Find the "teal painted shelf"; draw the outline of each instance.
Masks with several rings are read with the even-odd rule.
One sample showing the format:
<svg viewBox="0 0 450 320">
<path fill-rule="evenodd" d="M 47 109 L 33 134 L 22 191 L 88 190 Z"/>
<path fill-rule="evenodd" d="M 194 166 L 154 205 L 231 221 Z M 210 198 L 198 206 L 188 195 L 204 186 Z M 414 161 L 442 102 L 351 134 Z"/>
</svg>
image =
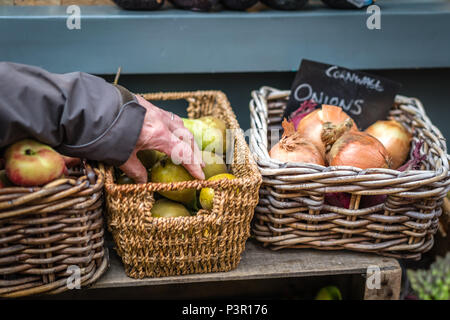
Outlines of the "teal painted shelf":
<svg viewBox="0 0 450 320">
<path fill-rule="evenodd" d="M 200 13 L 173 9 L 144 12 L 125 11 L 113 6 L 81 7 L 81 30 L 69 30 L 66 26 L 67 15 L 65 7 L 26 7 L 0 6 L 0 60 L 38 65 L 54 72 L 68 72 L 77 70 L 98 74 L 114 74 L 120 65 L 126 74 L 254 72 L 281 72 L 297 70 L 301 57 L 361 69 L 450 68 L 450 0 L 393 1 L 381 0 L 376 3 L 381 7 L 381 30 L 370 30 L 365 26 L 368 15 L 365 10 L 333 10 L 316 3 L 310 5 L 304 10 L 288 12 L 269 10 L 254 13 L 226 11 L 210 13 Z"/>
</svg>

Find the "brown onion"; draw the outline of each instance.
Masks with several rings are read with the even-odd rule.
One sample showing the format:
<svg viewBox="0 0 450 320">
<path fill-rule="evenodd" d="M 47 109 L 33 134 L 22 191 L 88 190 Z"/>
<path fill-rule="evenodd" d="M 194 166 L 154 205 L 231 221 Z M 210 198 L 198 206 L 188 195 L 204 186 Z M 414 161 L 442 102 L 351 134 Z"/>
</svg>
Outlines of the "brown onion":
<svg viewBox="0 0 450 320">
<path fill-rule="evenodd" d="M 342 123 L 347 119 L 351 119 L 340 107 L 329 105 L 322 105 L 321 109 L 318 109 L 312 112 L 302 119 L 298 125 L 297 130 L 301 135 L 303 137 L 311 141 L 318 148 L 321 153 L 324 158 L 325 156 L 325 145 L 322 140 L 321 136 L 323 124 L 328 122 L 334 125 L 338 125 Z M 352 131 L 358 131 L 357 126 L 353 123 Z"/>
<path fill-rule="evenodd" d="M 390 161 L 388 153 L 381 142 L 374 137 L 364 132 L 354 131 L 348 131 L 339 138 L 337 140 L 332 146 L 330 150 L 327 154 L 327 161 L 330 166 L 351 166 L 363 169 L 374 168 L 390 168 Z"/>
<path fill-rule="evenodd" d="M 399 168 L 406 160 L 408 156 L 410 151 L 412 135 L 398 122 L 393 120 L 387 121 L 377 121 L 364 131 L 373 136 L 379 140 L 385 147 L 392 160 L 392 168 L 395 169 Z"/>
<path fill-rule="evenodd" d="M 283 135 L 280 141 L 270 150 L 269 154 L 271 158 L 284 162 L 296 162 L 311 163 L 321 165 L 325 165 L 324 159 L 317 147 L 310 141 L 302 137 L 299 133 L 295 131 L 294 124 L 284 119 L 282 125 L 284 129 Z"/>
</svg>

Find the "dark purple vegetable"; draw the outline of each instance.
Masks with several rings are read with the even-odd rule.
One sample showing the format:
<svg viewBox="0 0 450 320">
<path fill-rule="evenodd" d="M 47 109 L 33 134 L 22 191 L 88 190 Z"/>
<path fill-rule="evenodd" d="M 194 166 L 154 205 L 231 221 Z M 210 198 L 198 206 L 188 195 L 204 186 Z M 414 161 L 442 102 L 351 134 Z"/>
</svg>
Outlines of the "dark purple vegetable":
<svg viewBox="0 0 450 320">
<path fill-rule="evenodd" d="M 194 11 L 209 11 L 215 9 L 219 3 L 219 0 L 170 0 L 170 1 L 174 6 L 182 9 L 186 9 Z"/>
<path fill-rule="evenodd" d="M 360 202 L 360 208 L 367 208 L 379 205 L 385 202 L 387 197 L 386 195 L 365 195 L 367 196 L 362 196 Z"/>
<path fill-rule="evenodd" d="M 122 9 L 131 10 L 154 10 L 158 9 L 162 7 L 164 3 L 164 0 L 113 0 L 115 4 L 122 8 Z"/>
<path fill-rule="evenodd" d="M 285 10 L 295 10 L 303 8 L 306 4 L 308 0 L 261 0 L 261 2 L 270 7 L 274 9 Z"/>
<path fill-rule="evenodd" d="M 292 113 L 289 119 L 289 121 L 293 123 L 295 127 L 295 129 L 297 129 L 298 123 L 306 116 L 313 111 L 318 107 L 320 107 L 320 105 L 316 103 L 312 100 L 308 100 L 304 102 L 303 102 L 297 110 Z"/>
<path fill-rule="evenodd" d="M 423 141 L 418 141 L 414 146 L 414 148 L 412 154 L 412 158 L 403 165 L 396 170 L 401 171 L 403 171 L 402 172 L 410 170 L 419 170 L 423 161 L 426 159 L 426 155 L 422 155 L 420 154 L 420 150 L 423 144 Z"/>
<path fill-rule="evenodd" d="M 351 194 L 342 192 L 340 193 L 327 193 L 325 196 L 325 203 L 329 205 L 335 206 L 341 208 L 349 209 L 351 200 Z M 374 195 L 372 196 L 362 196 L 360 201 L 359 208 L 364 209 L 362 208 L 367 208 L 381 204 L 385 202 L 387 195 Z"/>
<path fill-rule="evenodd" d="M 338 192 L 336 193 L 329 193 L 325 194 L 325 203 L 329 205 L 347 209 L 349 209 L 350 205 L 351 198 L 351 194 L 342 192 Z"/>
<path fill-rule="evenodd" d="M 233 10 L 245 10 L 251 7 L 257 3 L 259 1 L 257 0 L 221 0 L 222 4 L 227 8 Z"/>
</svg>

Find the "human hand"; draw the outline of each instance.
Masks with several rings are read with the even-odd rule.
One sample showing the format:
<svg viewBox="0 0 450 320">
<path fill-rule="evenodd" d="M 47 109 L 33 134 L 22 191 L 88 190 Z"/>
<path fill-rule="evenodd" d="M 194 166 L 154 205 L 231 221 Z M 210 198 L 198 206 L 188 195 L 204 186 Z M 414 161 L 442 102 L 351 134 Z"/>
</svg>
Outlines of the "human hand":
<svg viewBox="0 0 450 320">
<path fill-rule="evenodd" d="M 184 127 L 182 119 L 176 115 L 158 108 L 140 96 L 136 95 L 139 104 L 147 110 L 141 132 L 135 147 L 130 157 L 120 168 L 127 176 L 131 178 L 137 183 L 147 183 L 147 171 L 137 157 L 137 152 L 141 150 L 156 150 L 164 153 L 171 157 L 172 161 L 177 164 L 182 164 L 192 176 L 198 179 L 204 179 L 205 177 L 202 168 L 204 164 L 202 160 L 201 153 L 196 143 L 192 134 Z"/>
</svg>

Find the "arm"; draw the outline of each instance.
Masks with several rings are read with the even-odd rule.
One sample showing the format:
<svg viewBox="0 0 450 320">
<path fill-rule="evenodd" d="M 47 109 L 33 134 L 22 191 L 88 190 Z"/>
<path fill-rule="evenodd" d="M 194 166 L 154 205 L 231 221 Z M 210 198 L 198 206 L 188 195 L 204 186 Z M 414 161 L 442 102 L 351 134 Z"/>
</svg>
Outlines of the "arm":
<svg viewBox="0 0 450 320">
<path fill-rule="evenodd" d="M 156 107 L 147 101 L 132 94 L 124 88 L 112 85 L 100 78 L 84 73 L 53 74 L 39 68 L 19 64 L 0 62 L 0 149 L 19 140 L 31 137 L 53 147 L 63 155 L 101 161 L 111 165 L 118 166 L 137 182 L 147 182 L 147 175 L 145 169 L 136 157 L 137 151 L 144 149 L 154 149 L 170 155 L 176 145 L 188 157 L 180 160 L 195 177 L 204 178 L 200 165 L 202 161 L 192 136 L 184 127 L 178 117 L 171 119 L 170 114 Z M 188 137 L 183 141 L 173 134 L 177 131 Z"/>
<path fill-rule="evenodd" d="M 129 157 L 132 152 L 140 133 L 146 111 L 132 96 L 126 97 L 116 88 L 102 79 L 85 73 L 53 74 L 36 67 L 10 63 L 0 63 L 0 149 L 16 141 L 29 137 L 33 138 L 51 146 L 64 155 L 102 161 L 117 166 L 123 164 Z M 127 134 L 123 134 L 126 129 Z"/>
</svg>

